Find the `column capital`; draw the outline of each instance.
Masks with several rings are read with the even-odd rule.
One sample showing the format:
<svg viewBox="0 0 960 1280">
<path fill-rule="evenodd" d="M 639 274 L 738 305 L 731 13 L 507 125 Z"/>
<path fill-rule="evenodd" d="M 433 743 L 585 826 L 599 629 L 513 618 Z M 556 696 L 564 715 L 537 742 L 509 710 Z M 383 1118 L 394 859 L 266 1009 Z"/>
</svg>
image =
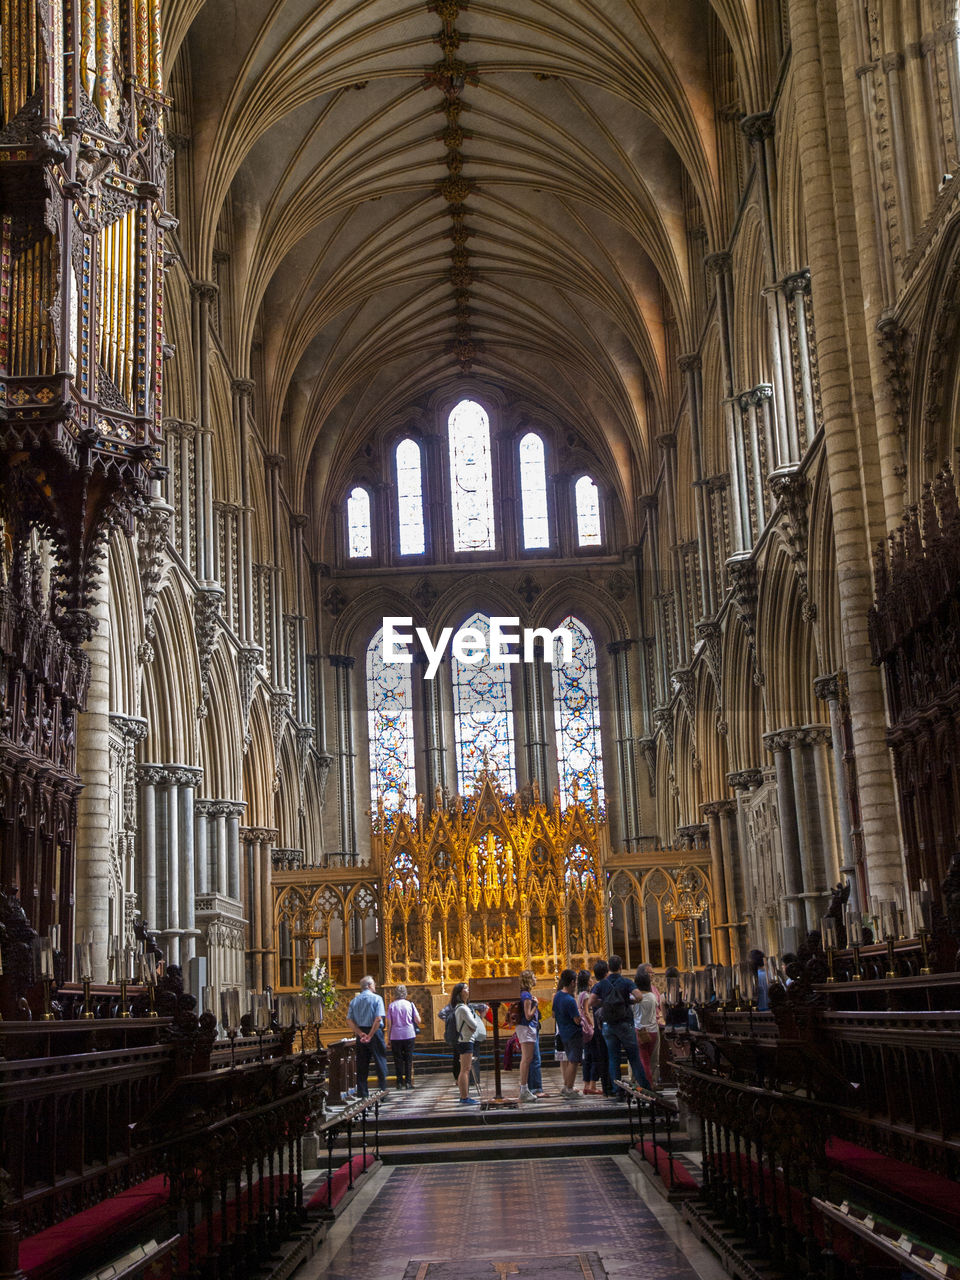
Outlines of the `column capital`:
<svg viewBox="0 0 960 1280">
<path fill-rule="evenodd" d="M 677 358 L 677 364 L 681 373 L 685 374 L 697 371 L 701 368 L 702 363 L 700 351 L 681 354 Z"/>
<path fill-rule="evenodd" d="M 284 454 L 270 452 L 263 455 L 264 464 L 268 469 L 275 470 L 279 470 L 285 460 Z"/>
<path fill-rule="evenodd" d="M 730 798 L 711 802 L 701 805 L 701 813 L 708 817 L 718 817 L 735 813 L 737 810 L 737 804 L 736 800 Z"/>
<path fill-rule="evenodd" d="M 802 746 L 832 745 L 832 728 L 828 725 L 808 725 L 799 730 L 799 740 Z"/>
<path fill-rule="evenodd" d="M 147 735 L 149 727 L 148 721 L 144 718 L 129 716 L 119 713 L 111 713 L 109 718 L 111 727 L 117 730 L 123 738 L 134 743 L 142 741 Z"/>
<path fill-rule="evenodd" d="M 157 786 L 165 784 L 168 780 L 166 767 L 160 764 L 149 763 L 139 765 L 136 770 L 137 781 L 149 786 Z"/>
<path fill-rule="evenodd" d="M 787 728 L 768 733 L 763 735 L 763 746 L 772 753 L 788 751 L 799 743 L 801 730 L 797 728 Z"/>
<path fill-rule="evenodd" d="M 631 637 L 610 642 L 606 647 L 607 653 L 613 656 L 628 652 L 635 642 Z"/>
<path fill-rule="evenodd" d="M 732 267 L 732 255 L 729 251 L 723 250 L 707 254 L 704 258 L 704 264 L 708 274 L 715 275 L 729 273 Z"/>
<path fill-rule="evenodd" d="M 355 664 L 355 659 L 352 655 L 336 654 L 328 654 L 330 664 L 333 668 L 337 669 L 352 670 Z"/>
<path fill-rule="evenodd" d="M 762 112 L 743 117 L 740 122 L 740 129 L 748 140 L 752 143 L 759 143 L 773 135 L 775 126 L 775 119 L 772 112 Z"/>
<path fill-rule="evenodd" d="M 763 779 L 762 769 L 757 768 L 731 772 L 727 774 L 727 785 L 734 790 L 752 790 L 762 785 Z"/>
<path fill-rule="evenodd" d="M 659 434 L 655 437 L 657 445 L 664 450 L 671 449 L 675 449 L 677 445 L 677 437 L 675 432 L 664 432 Z"/>
<path fill-rule="evenodd" d="M 197 297 L 202 304 L 208 305 L 216 300 L 219 293 L 219 287 L 214 281 L 208 281 L 198 280 L 191 283 L 190 290 L 193 296 Z"/>
<path fill-rule="evenodd" d="M 271 844 L 275 843 L 279 836 L 279 831 L 275 829 L 259 827 L 241 827 L 239 833 L 242 841 L 250 843 Z"/>
<path fill-rule="evenodd" d="M 255 384 L 254 380 L 246 378 L 236 378 L 231 381 L 231 390 L 238 398 L 249 397 L 253 395 L 255 388 Z"/>
<path fill-rule="evenodd" d="M 801 293 L 807 295 L 811 292 L 811 274 L 809 268 L 804 268 L 798 271 L 785 275 L 779 283 L 779 287 L 786 293 L 791 294 Z"/>
<path fill-rule="evenodd" d="M 822 675 L 814 679 L 813 686 L 815 696 L 820 700 L 828 702 L 839 702 L 843 697 L 845 681 L 845 674 L 839 670 L 836 672 Z"/>
</svg>

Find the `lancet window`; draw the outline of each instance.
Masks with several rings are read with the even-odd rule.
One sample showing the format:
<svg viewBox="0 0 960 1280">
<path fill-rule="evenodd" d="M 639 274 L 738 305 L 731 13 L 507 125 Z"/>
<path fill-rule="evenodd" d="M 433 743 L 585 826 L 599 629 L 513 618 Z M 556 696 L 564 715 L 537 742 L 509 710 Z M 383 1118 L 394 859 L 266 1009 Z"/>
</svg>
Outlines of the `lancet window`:
<svg viewBox="0 0 960 1280">
<path fill-rule="evenodd" d="M 489 662 L 489 618 L 478 612 L 464 626 L 476 630 L 478 641 L 476 652 L 483 651 L 480 660 L 471 664 L 452 656 L 453 690 L 458 787 L 464 792 L 482 767 L 485 753 L 489 769 L 504 790 L 511 794 L 516 788 L 516 778 L 512 694 L 508 667 Z"/>
<path fill-rule="evenodd" d="M 534 432 L 529 432 L 522 437 L 519 446 L 520 481 L 523 536 L 523 546 L 525 550 L 548 548 L 550 544 L 550 535 L 544 447 L 542 438 Z"/>
<path fill-rule="evenodd" d="M 558 626 L 569 630 L 574 640 L 572 660 L 562 666 L 561 644 L 556 643 L 555 661 L 552 665 L 559 779 L 562 805 L 572 804 L 575 784 L 580 799 L 587 799 L 592 788 L 596 787 L 601 805 L 603 801 L 603 776 L 596 646 L 589 629 L 578 619 L 570 614 Z"/>
<path fill-rule="evenodd" d="M 381 627 L 367 648 L 366 667 L 371 786 L 371 798 L 382 803 L 385 810 L 396 811 L 402 807 L 412 810 L 416 789 L 414 771 L 414 741 L 411 679 L 409 666 L 401 664 L 388 664 L 383 661 L 383 632 Z"/>
<path fill-rule="evenodd" d="M 492 456 L 488 415 L 482 406 L 466 398 L 454 407 L 448 419 L 448 434 L 454 550 L 458 552 L 494 550 L 496 546 L 493 493 Z"/>
<path fill-rule="evenodd" d="M 350 558 L 369 558 L 372 554 L 372 533 L 370 499 L 369 494 L 363 487 L 355 486 L 348 497 L 347 506 L 348 553 Z"/>
<path fill-rule="evenodd" d="M 577 539 L 579 547 L 598 546 L 602 545 L 602 536 L 600 516 L 599 493 L 597 486 L 590 476 L 584 475 L 577 480 L 575 487 L 575 499 L 577 534 Z"/>
<path fill-rule="evenodd" d="M 425 537 L 421 453 L 420 448 L 414 440 L 408 438 L 400 442 L 396 450 L 396 468 L 399 529 L 399 548 L 401 555 L 412 555 L 423 554 L 425 550 Z"/>
</svg>

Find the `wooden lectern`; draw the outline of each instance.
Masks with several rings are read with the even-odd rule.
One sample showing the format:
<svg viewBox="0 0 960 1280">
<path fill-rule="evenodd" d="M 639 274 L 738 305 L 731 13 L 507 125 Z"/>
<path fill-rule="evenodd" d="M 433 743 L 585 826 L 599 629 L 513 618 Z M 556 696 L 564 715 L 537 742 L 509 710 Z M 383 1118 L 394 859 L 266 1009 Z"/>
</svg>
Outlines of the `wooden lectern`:
<svg viewBox="0 0 960 1280">
<path fill-rule="evenodd" d="M 469 1000 L 471 1004 L 482 1003 L 491 1006 L 493 1023 L 493 1046 L 495 1077 L 495 1097 L 482 1104 L 485 1106 L 514 1106 L 519 1105 L 513 1100 L 504 1100 L 502 1095 L 500 1042 L 499 1035 L 499 1005 L 517 1000 L 520 996 L 519 978 L 481 977 L 469 980 Z"/>
</svg>

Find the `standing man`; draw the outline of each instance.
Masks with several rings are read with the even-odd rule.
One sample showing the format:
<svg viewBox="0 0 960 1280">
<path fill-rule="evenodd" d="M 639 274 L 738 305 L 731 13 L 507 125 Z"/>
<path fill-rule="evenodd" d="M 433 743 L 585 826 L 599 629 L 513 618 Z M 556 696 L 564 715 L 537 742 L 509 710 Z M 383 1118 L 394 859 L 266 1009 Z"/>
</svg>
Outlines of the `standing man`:
<svg viewBox="0 0 960 1280">
<path fill-rule="evenodd" d="M 386 1090 L 387 1076 L 386 1048 L 382 1029 L 385 1013 L 383 1000 L 376 992 L 376 985 L 373 976 L 367 975 L 361 979 L 359 993 L 351 999 L 346 1018 L 356 1035 L 357 1089 L 360 1097 L 368 1097 L 368 1077 L 371 1055 L 373 1056 L 379 1089 Z"/>
<path fill-rule="evenodd" d="M 621 1050 L 626 1055 L 632 1074 L 633 1081 L 649 1088 L 650 1083 L 640 1062 L 632 1008 L 636 1001 L 634 981 L 622 975 L 622 961 L 619 956 L 613 955 L 608 958 L 609 975 L 595 985 L 591 994 L 591 1008 L 600 1008 L 603 1018 L 603 1035 L 608 1051 L 612 1085 L 620 1076 L 620 1062 Z"/>
<path fill-rule="evenodd" d="M 648 963 L 644 963 L 639 966 L 638 973 L 642 972 L 651 978 L 651 991 L 656 1000 L 656 1013 L 657 1029 L 656 1038 L 650 1049 L 650 1063 L 653 1074 L 651 1084 L 654 1088 L 659 1088 L 661 1084 L 660 1065 L 661 1037 L 661 1029 L 665 1024 L 662 995 L 655 980 L 655 972 L 653 966 Z"/>
</svg>

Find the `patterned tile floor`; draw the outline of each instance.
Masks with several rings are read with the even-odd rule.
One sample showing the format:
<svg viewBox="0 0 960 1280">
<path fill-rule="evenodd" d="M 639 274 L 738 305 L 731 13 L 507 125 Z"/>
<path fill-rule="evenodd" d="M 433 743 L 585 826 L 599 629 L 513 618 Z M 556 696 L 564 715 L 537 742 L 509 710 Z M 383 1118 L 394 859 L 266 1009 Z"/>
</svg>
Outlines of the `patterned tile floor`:
<svg viewBox="0 0 960 1280">
<path fill-rule="evenodd" d="M 480 1280 L 480 1276 L 525 1275 L 561 1280 L 570 1275 L 596 1280 L 718 1280 L 724 1273 L 628 1159 L 621 1157 L 575 1157 L 565 1159 L 390 1167 L 379 1170 L 334 1225 L 319 1254 L 298 1273 L 298 1280 L 417 1280 L 426 1262 L 459 1263 L 456 1280 Z M 596 1254 L 599 1262 L 592 1271 L 570 1272 L 571 1258 Z M 419 1280 L 446 1280 L 446 1271 L 427 1268 Z"/>
<path fill-rule="evenodd" d="M 398 1090 L 389 1082 L 389 1101 L 385 1104 L 384 1117 L 400 1114 L 421 1115 L 430 1112 L 460 1111 L 457 1088 L 448 1072 L 420 1076 L 412 1090 Z M 615 1107 L 623 1107 L 622 1103 L 609 1100 L 600 1095 L 582 1095 L 577 1099 L 564 1100 L 560 1095 L 562 1081 L 559 1067 L 544 1065 L 543 1076 L 546 1097 L 541 1101 L 556 1105 L 594 1110 Z M 475 1085 L 470 1090 L 472 1097 L 492 1098 L 494 1094 L 494 1077 L 491 1069 L 480 1074 L 479 1087 Z M 519 1086 L 518 1072 L 512 1071 L 502 1073 L 502 1098 L 516 1100 Z M 532 1112 L 540 1103 L 527 1103 L 524 1108 Z M 371 1077 L 370 1090 L 376 1090 L 376 1081 Z M 578 1080 L 578 1089 L 582 1089 L 582 1083 Z"/>
</svg>

